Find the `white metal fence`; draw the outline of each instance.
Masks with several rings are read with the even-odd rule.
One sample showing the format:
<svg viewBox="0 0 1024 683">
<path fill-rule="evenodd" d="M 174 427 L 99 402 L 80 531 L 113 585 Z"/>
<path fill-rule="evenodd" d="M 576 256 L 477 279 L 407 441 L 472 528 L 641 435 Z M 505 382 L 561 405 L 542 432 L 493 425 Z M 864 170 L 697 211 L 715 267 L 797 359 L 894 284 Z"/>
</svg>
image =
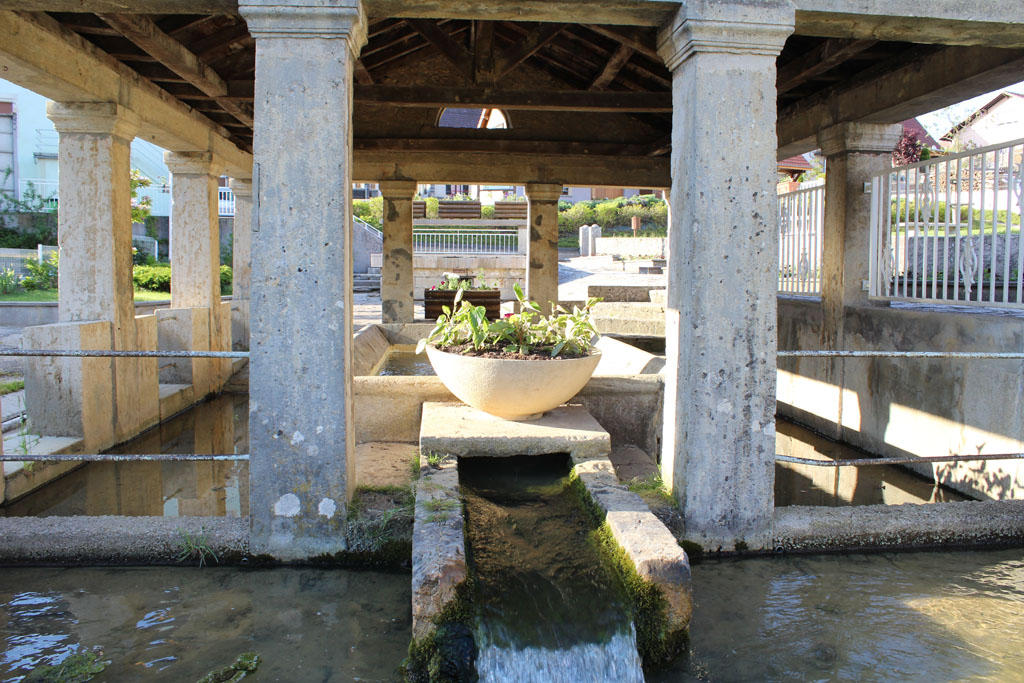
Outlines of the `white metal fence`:
<svg viewBox="0 0 1024 683">
<path fill-rule="evenodd" d="M 234 216 L 235 210 L 235 199 L 230 187 L 218 186 L 218 215 L 223 217 L 228 216 Z"/>
<path fill-rule="evenodd" d="M 431 254 L 514 254 L 518 252 L 518 231 L 513 229 L 434 228 L 414 228 L 413 239 L 414 253 Z"/>
<path fill-rule="evenodd" d="M 24 262 L 28 259 L 41 263 L 53 253 L 59 251 L 58 246 L 38 245 L 36 249 L 24 249 L 0 248 L 0 273 L 11 269 L 18 278 L 31 274 Z"/>
<path fill-rule="evenodd" d="M 1021 239 L 1021 218 L 1024 199 L 1024 138 L 1007 143 L 968 151 L 899 168 L 873 178 L 870 295 L 895 299 L 923 300 L 989 306 L 1024 307 L 1024 246 Z"/>
<path fill-rule="evenodd" d="M 823 234 L 824 185 L 801 189 L 779 195 L 779 245 L 778 292 L 811 295 L 820 295 Z"/>
<path fill-rule="evenodd" d="M 53 210 L 57 208 L 58 200 L 59 181 L 55 180 L 32 178 L 24 178 L 19 181 L 20 189 L 20 197 L 24 200 L 33 195 L 40 200 L 45 210 Z"/>
</svg>

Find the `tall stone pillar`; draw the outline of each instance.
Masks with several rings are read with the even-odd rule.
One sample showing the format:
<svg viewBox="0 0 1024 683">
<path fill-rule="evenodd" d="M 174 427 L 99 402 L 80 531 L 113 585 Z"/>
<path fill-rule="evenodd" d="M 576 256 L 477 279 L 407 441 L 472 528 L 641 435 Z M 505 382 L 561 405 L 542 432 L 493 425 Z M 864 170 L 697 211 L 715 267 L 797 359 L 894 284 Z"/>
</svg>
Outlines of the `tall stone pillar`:
<svg viewBox="0 0 1024 683">
<path fill-rule="evenodd" d="M 380 187 L 383 198 L 383 252 L 381 278 L 382 323 L 411 322 L 414 318 L 413 228 L 412 203 L 417 187 L 415 181 L 381 181 Z"/>
<path fill-rule="evenodd" d="M 871 195 L 865 192 L 865 185 L 873 175 L 884 172 L 891 167 L 891 154 L 902 133 L 901 124 L 856 123 L 846 122 L 819 132 L 818 141 L 826 160 L 822 281 L 823 328 L 822 333 L 823 348 L 835 348 L 842 340 L 843 310 L 847 306 L 867 303 L 868 293 L 864 285 L 869 278 L 869 256 Z"/>
<path fill-rule="evenodd" d="M 239 9 L 256 41 L 254 180 L 258 187 L 252 249 L 250 408 L 251 545 L 254 553 L 268 553 L 282 559 L 296 559 L 344 550 L 347 500 L 354 485 L 354 441 L 352 411 L 352 348 L 351 139 L 353 63 L 365 40 L 366 18 L 359 0 L 242 0 Z M 318 183 L 318 193 L 304 192 L 312 178 Z"/>
<path fill-rule="evenodd" d="M 551 312 L 551 302 L 558 303 L 558 202 L 561 196 L 562 184 L 535 183 L 526 185 L 526 193 L 529 204 L 529 241 L 528 264 L 526 276 L 526 295 L 529 300 L 537 302 L 545 313 Z"/>
<path fill-rule="evenodd" d="M 130 184 L 130 145 L 136 129 L 135 114 L 114 103 L 50 103 L 46 110 L 59 134 L 60 200 L 58 239 L 61 248 L 59 288 L 59 324 L 25 330 L 25 347 L 132 350 L 150 348 L 139 343 L 133 298 Z M 47 435 L 83 436 L 86 448 L 102 448 L 129 437 L 156 422 L 158 411 L 154 360 L 120 359 L 46 359 L 29 362 L 26 382 L 30 386 L 28 412 L 36 430 Z"/>
<path fill-rule="evenodd" d="M 60 174 L 58 226 L 58 240 L 61 248 L 58 313 L 60 322 L 104 320 L 113 322 L 115 344 L 131 340 L 130 345 L 115 348 L 131 348 L 134 343 L 134 311 L 132 277 L 132 239 L 130 181 L 130 147 L 136 128 L 133 114 L 115 103 L 65 103 L 49 102 L 46 110 L 59 134 L 58 160 Z"/>
<path fill-rule="evenodd" d="M 171 310 L 193 309 L 176 315 L 178 322 L 193 330 L 193 334 L 183 335 L 175 347 L 184 350 L 231 350 L 230 305 L 222 306 L 220 282 L 220 249 L 218 203 L 218 183 L 219 171 L 210 152 L 166 152 L 164 160 L 172 174 L 172 207 L 171 228 L 173 232 Z M 227 379 L 231 361 L 219 359 L 195 359 L 191 361 L 193 390 L 197 400 L 210 392 L 217 392 Z M 202 332 L 204 317 L 206 322 L 206 340 Z M 162 320 L 169 320 L 168 313 L 164 311 Z M 189 361 L 183 361 L 180 365 L 187 366 Z"/>
<path fill-rule="evenodd" d="M 235 202 L 232 234 L 233 245 L 232 254 L 232 301 L 231 308 L 232 348 L 238 350 L 249 350 L 249 309 L 251 270 L 252 200 L 252 179 L 231 178 L 230 183 Z"/>
<path fill-rule="evenodd" d="M 687 3 L 659 35 L 659 51 L 673 75 L 673 126 L 671 146 L 672 203 L 666 325 L 666 353 L 662 474 L 683 509 L 687 537 L 711 550 L 764 546 L 770 538 L 773 502 L 775 436 L 777 213 L 775 193 L 776 123 L 775 59 L 793 28 L 794 10 L 788 0 L 771 0 L 753 5 L 737 0 Z"/>
</svg>

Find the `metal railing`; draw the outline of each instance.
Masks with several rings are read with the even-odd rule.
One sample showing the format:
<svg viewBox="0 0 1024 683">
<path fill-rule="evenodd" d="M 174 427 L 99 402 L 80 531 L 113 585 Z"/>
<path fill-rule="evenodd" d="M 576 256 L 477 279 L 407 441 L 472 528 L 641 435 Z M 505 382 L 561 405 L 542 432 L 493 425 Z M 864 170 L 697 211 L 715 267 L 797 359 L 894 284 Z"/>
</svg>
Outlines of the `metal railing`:
<svg viewBox="0 0 1024 683">
<path fill-rule="evenodd" d="M 40 198 L 46 210 L 55 210 L 58 206 L 59 181 L 46 179 L 32 178 L 24 178 L 19 181 L 20 189 L 20 197 L 24 200 L 27 195 L 34 195 Z"/>
<path fill-rule="evenodd" d="M 230 187 L 222 186 L 218 186 L 218 215 L 223 217 L 234 216 L 235 210 L 235 199 Z"/>
<path fill-rule="evenodd" d="M 1021 217 L 1024 212 L 1024 138 L 1010 142 L 968 151 L 893 169 L 872 179 L 871 243 L 870 248 L 870 293 L 873 297 L 990 306 L 1024 307 L 1024 244 L 1021 239 Z"/>
<path fill-rule="evenodd" d="M 779 195 L 779 251 L 778 292 L 812 295 L 821 295 L 821 276 L 824 206 L 825 195 L 823 184 L 816 187 L 800 189 Z"/>
<path fill-rule="evenodd" d="M 20 278 L 31 274 L 25 263 L 28 258 L 41 264 L 51 253 L 59 251 L 58 246 L 38 245 L 36 249 L 20 249 L 0 248 L 0 273 L 11 269 L 16 277 Z"/>
<path fill-rule="evenodd" d="M 518 230 L 514 229 L 435 228 L 414 228 L 413 239 L 414 253 L 429 254 L 482 254 L 487 255 L 514 254 L 518 253 Z"/>
</svg>

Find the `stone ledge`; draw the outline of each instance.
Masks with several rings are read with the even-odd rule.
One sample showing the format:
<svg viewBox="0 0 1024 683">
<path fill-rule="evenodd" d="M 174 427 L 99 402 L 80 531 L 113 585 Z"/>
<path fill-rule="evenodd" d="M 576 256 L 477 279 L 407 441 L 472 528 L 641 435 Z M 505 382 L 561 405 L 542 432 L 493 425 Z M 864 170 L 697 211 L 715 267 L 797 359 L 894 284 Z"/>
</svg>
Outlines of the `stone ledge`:
<svg viewBox="0 0 1024 683">
<path fill-rule="evenodd" d="M 456 598 L 456 590 L 466 579 L 468 574 L 464 536 L 464 524 L 456 458 L 444 458 L 438 467 L 429 466 L 426 455 L 420 453 L 421 475 L 416 490 L 415 514 L 413 532 L 412 573 L 412 601 L 413 641 L 423 639 L 433 630 L 435 621 Z"/>
<path fill-rule="evenodd" d="M 833 508 L 827 507 L 789 506 L 775 509 L 772 539 L 772 549 L 796 552 L 846 551 L 963 545 L 1006 544 L 1020 545 L 1024 539 L 1024 501 L 963 501 L 925 504 L 845 506 Z"/>
<path fill-rule="evenodd" d="M 440 453 L 463 457 L 507 457 L 519 455 L 538 455 L 569 452 L 575 459 L 611 453 L 610 436 L 581 405 L 561 406 L 532 421 L 511 421 L 491 416 L 463 404 L 424 402 L 420 432 L 420 448 L 423 453 Z"/>
<path fill-rule="evenodd" d="M 670 531 L 650 510 L 643 500 L 620 483 L 610 459 L 605 455 L 573 457 L 574 471 L 594 502 L 605 514 L 605 521 L 614 539 L 631 560 L 638 575 L 659 588 L 669 604 L 669 624 L 672 631 L 687 628 L 692 614 L 692 599 L 690 587 L 690 567 L 686 554 Z"/>
</svg>

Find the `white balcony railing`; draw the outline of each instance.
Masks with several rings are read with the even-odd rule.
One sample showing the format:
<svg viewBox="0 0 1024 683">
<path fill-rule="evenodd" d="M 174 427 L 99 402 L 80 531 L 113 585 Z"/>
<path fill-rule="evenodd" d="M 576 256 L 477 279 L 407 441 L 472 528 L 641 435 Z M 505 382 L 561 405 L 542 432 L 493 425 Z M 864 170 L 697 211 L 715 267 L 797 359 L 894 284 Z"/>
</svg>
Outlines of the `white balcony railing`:
<svg viewBox="0 0 1024 683">
<path fill-rule="evenodd" d="M 821 271 L 823 236 L 824 185 L 805 189 L 800 189 L 779 195 L 779 249 L 778 292 L 808 295 L 821 295 Z"/>
<path fill-rule="evenodd" d="M 1021 219 L 1024 200 L 1024 139 L 896 168 L 873 178 L 870 294 L 877 297 L 974 305 L 1024 307 L 1024 246 L 1021 239 Z"/>
<path fill-rule="evenodd" d="M 19 183 L 19 197 L 24 200 L 33 195 L 41 199 L 44 208 L 48 210 L 52 210 L 57 208 L 59 183 L 55 180 L 32 178 L 22 178 Z"/>
<path fill-rule="evenodd" d="M 230 187 L 219 186 L 218 189 L 218 216 L 234 216 L 235 208 L 235 200 Z"/>
<path fill-rule="evenodd" d="M 473 254 L 482 255 L 514 254 L 518 252 L 518 229 L 428 228 L 414 228 L 413 241 L 414 253 L 427 254 Z"/>
</svg>

